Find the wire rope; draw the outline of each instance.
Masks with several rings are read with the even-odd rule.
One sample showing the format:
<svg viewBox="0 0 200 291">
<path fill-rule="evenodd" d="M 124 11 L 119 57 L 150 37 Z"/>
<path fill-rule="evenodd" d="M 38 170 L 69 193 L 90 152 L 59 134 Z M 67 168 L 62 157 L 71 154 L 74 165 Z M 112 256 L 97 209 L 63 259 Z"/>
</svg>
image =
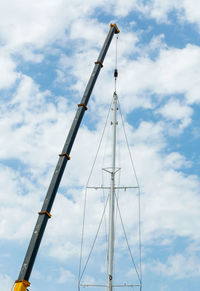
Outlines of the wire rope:
<svg viewBox="0 0 200 291">
<path fill-rule="evenodd" d="M 122 122 L 123 129 L 127 146 L 128 148 L 129 155 L 130 157 L 131 163 L 135 177 L 137 186 L 138 188 L 138 222 L 139 220 L 138 226 L 139 244 L 139 254 L 140 270 L 140 274 L 141 282 L 140 291 L 142 291 L 142 248 L 141 231 L 141 192 L 139 182 L 135 168 L 133 161 L 133 159 L 131 153 L 125 128 L 125 126 L 121 109 L 120 102 L 119 103 L 119 110 Z"/>
<path fill-rule="evenodd" d="M 117 70 L 117 66 L 118 52 L 118 37 L 117 35 L 116 40 L 115 55 L 115 70 Z M 116 93 L 116 89 L 117 77 L 115 77 L 115 84 L 114 89 L 115 87 L 115 91 Z"/>
<path fill-rule="evenodd" d="M 106 140 L 104 147 L 102 162 L 102 186 L 104 186 L 104 173 L 103 166 L 105 165 L 105 161 L 106 151 L 108 148 L 108 142 L 109 138 L 108 138 L 110 135 L 111 127 L 109 126 L 107 131 L 107 135 L 105 132 L 106 137 L 105 138 L 105 142 Z M 105 212 L 105 230 L 106 242 L 105 246 L 106 250 L 106 255 L 108 252 L 108 229 L 106 219 L 107 221 L 106 214 Z M 105 193 L 104 189 L 102 189 L 103 195 L 104 204 L 106 201 L 105 197 Z M 113 97 L 112 98 L 110 104 L 110 108 L 108 116 L 109 114 L 110 116 L 110 113 L 112 105 Z"/>
<path fill-rule="evenodd" d="M 116 201 L 119 214 L 120 219 L 122 226 L 125 238 L 127 245 L 131 258 L 133 264 L 137 275 L 138 276 L 138 280 L 140 281 L 141 284 L 141 279 L 139 273 L 137 269 L 136 264 L 133 257 L 130 246 L 128 240 L 124 225 L 122 218 L 121 212 L 119 207 L 118 198 L 115 196 Z"/>
<path fill-rule="evenodd" d="M 104 125 L 104 126 L 100 140 L 95 157 L 89 175 L 86 185 L 85 189 L 84 202 L 83 219 L 82 223 L 81 240 L 80 256 L 79 265 L 78 282 L 78 290 L 80 290 L 80 278 L 82 265 L 83 249 L 84 232 L 85 228 L 85 224 L 86 208 L 87 192 L 87 188 L 91 178 L 92 174 L 97 158 L 102 142 L 105 131 L 108 121 L 108 119 L 110 114 L 112 103 L 112 101 L 111 101 L 108 112 L 106 117 L 106 121 Z"/>
<path fill-rule="evenodd" d="M 82 272 L 80 276 L 79 282 L 79 286 L 80 286 L 80 282 L 86 269 L 88 263 L 91 256 L 92 252 L 93 251 L 96 240 L 101 226 L 105 212 L 107 206 L 109 195 L 108 195 L 104 209 L 102 215 L 97 231 L 95 237 L 90 251 L 84 267 Z"/>
<path fill-rule="evenodd" d="M 105 225 L 104 223 L 105 229 L 105 236 L 106 240 L 105 247 L 105 252 L 107 255 L 108 247 L 107 248 L 108 241 L 108 236 L 107 229 L 106 216 L 106 212 L 105 214 Z M 104 189 L 102 189 L 103 195 L 104 207 L 106 202 L 105 196 L 105 192 Z M 104 186 L 104 180 L 103 169 L 102 172 L 102 186 Z"/>
</svg>

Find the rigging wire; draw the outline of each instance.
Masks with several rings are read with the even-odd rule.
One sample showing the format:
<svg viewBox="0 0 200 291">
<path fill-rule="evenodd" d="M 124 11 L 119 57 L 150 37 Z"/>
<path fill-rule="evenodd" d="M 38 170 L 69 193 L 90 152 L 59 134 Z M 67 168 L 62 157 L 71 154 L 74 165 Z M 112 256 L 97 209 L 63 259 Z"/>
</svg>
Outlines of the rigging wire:
<svg viewBox="0 0 200 291">
<path fill-rule="evenodd" d="M 139 244 L 139 252 L 140 270 L 140 276 L 141 282 L 140 291 L 142 291 L 142 248 L 141 231 L 141 192 L 139 182 L 135 168 L 133 161 L 132 155 L 131 154 L 130 147 L 128 141 L 127 135 L 126 133 L 124 121 L 121 109 L 120 102 L 119 103 L 119 110 L 122 122 L 123 129 L 127 146 L 132 166 L 136 181 L 138 189 L 138 219 L 139 223 L 138 226 Z"/>
<path fill-rule="evenodd" d="M 134 165 L 129 145 L 125 129 L 124 121 L 122 115 L 119 99 L 117 97 L 118 101 L 118 107 L 120 112 L 122 123 L 122 125 L 125 137 L 128 150 L 130 157 L 133 170 L 135 176 L 138 189 L 138 225 L 139 247 L 139 272 L 138 272 L 131 250 L 127 237 L 126 233 L 121 214 L 118 201 L 119 195 L 119 188 L 117 195 L 114 193 L 116 201 L 117 201 L 117 207 L 118 209 L 121 222 L 125 237 L 127 245 L 133 264 L 139 280 L 140 282 L 140 291 L 142 290 L 142 277 L 141 258 L 141 213 L 140 209 L 141 205 L 140 198 L 140 189 L 139 182 Z M 117 68 L 118 52 L 118 37 L 116 37 L 116 41 L 115 58 L 115 68 L 114 72 L 115 84 L 115 94 L 116 92 L 117 82 L 118 72 Z M 119 182 L 120 180 L 120 172 L 119 174 Z M 116 212 L 116 219 L 117 217 L 117 210 Z"/>
<path fill-rule="evenodd" d="M 105 233 L 106 241 L 105 248 L 105 252 L 107 255 L 108 247 L 108 234 L 107 229 L 106 216 L 106 212 L 105 214 L 105 225 L 104 223 L 105 229 Z M 104 205 L 105 208 L 106 199 L 105 198 L 105 192 L 103 188 L 102 191 L 103 196 L 102 194 L 103 197 Z M 102 186 L 104 186 L 104 180 L 103 169 L 102 172 Z"/>
<path fill-rule="evenodd" d="M 109 196 L 108 194 L 106 202 L 102 215 L 97 231 L 95 237 L 90 251 L 84 267 L 82 272 L 80 276 L 79 283 L 79 290 L 80 288 L 80 282 L 82 278 L 88 263 L 91 256 L 92 252 L 94 248 L 95 243 L 98 236 L 99 231 L 103 220 L 103 218 L 105 214 L 105 212 L 107 205 L 109 197 Z"/>
<path fill-rule="evenodd" d="M 138 271 L 136 265 L 135 261 L 132 254 L 130 246 L 128 240 L 124 225 L 122 218 L 121 211 L 120 211 L 118 199 L 116 195 L 115 194 L 115 199 L 116 201 L 119 214 L 120 219 L 122 226 L 123 230 L 127 245 L 130 255 L 131 259 L 135 269 L 136 273 L 138 277 L 138 279 L 140 282 L 141 284 L 141 279 Z"/>
<path fill-rule="evenodd" d="M 80 290 L 80 280 L 82 266 L 83 248 L 83 242 L 85 226 L 86 207 L 87 193 L 87 188 L 90 181 L 91 177 L 97 158 L 102 142 L 105 131 L 108 121 L 108 120 L 110 113 L 112 104 L 112 100 L 110 104 L 110 105 L 104 126 L 97 151 L 94 159 L 90 173 L 87 181 L 85 189 L 84 202 L 83 219 L 82 223 L 81 240 L 80 256 L 79 265 L 78 282 L 78 290 Z"/>
<path fill-rule="evenodd" d="M 102 167 L 101 165 L 102 171 L 102 186 L 104 186 L 104 171 L 103 167 L 105 166 L 105 160 L 106 152 L 108 149 L 108 144 L 111 128 L 109 125 L 108 128 L 106 135 L 105 133 L 105 142 L 102 161 Z M 107 218 L 105 213 L 105 228 L 106 244 L 105 243 L 106 253 L 105 251 L 106 255 L 108 252 L 108 235 Z M 103 195 L 103 199 L 105 204 L 106 199 L 105 198 L 105 191 L 106 190 L 102 189 Z M 110 112 L 111 110 L 113 97 L 112 97 L 110 105 L 110 109 L 109 114 L 110 116 Z"/>
</svg>

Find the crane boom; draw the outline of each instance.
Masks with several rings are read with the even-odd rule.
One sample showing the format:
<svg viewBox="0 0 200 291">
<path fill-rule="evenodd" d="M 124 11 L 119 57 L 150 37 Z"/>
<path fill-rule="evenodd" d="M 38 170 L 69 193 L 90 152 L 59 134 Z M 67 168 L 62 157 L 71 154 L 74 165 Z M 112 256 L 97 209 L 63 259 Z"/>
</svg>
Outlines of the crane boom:
<svg viewBox="0 0 200 291">
<path fill-rule="evenodd" d="M 53 175 L 42 208 L 40 212 L 29 244 L 21 270 L 19 274 L 18 280 L 15 281 L 14 291 L 26 291 L 28 286 L 30 286 L 29 280 L 31 273 L 37 254 L 48 220 L 51 216 L 50 212 L 62 177 L 67 163 L 70 158 L 70 153 L 84 114 L 87 109 L 87 105 L 94 86 L 99 74 L 100 70 L 103 66 L 103 62 L 112 39 L 114 34 L 119 33 L 119 30 L 116 24 L 110 24 L 110 29 L 108 33 L 107 37 L 101 50 L 92 72 L 84 93 L 80 104 L 78 104 L 78 108 L 75 117 L 73 121 L 65 143 L 62 152 L 59 156 L 59 158 Z"/>
</svg>

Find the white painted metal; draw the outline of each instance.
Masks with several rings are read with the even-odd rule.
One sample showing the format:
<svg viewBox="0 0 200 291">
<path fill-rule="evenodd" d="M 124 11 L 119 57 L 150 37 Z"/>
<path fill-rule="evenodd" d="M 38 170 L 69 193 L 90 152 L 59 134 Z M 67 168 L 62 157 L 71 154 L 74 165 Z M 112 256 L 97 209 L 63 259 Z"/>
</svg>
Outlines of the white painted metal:
<svg viewBox="0 0 200 291">
<path fill-rule="evenodd" d="M 108 282 L 107 291 L 112 291 L 113 279 L 113 271 L 114 251 L 114 241 L 115 229 L 114 224 L 115 204 L 115 170 L 116 150 L 116 135 L 117 115 L 117 97 L 118 99 L 116 92 L 114 92 L 113 97 L 113 117 L 112 124 L 113 128 L 112 135 L 112 163 L 111 182 L 111 186 L 109 202 L 109 223 L 108 244 Z"/>
</svg>

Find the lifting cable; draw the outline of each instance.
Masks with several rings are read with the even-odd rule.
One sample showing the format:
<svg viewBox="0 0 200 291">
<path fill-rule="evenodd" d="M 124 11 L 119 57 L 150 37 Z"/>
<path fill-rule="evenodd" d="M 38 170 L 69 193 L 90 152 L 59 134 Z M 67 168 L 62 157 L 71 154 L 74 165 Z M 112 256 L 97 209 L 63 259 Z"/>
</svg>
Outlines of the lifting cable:
<svg viewBox="0 0 200 291">
<path fill-rule="evenodd" d="M 116 41 L 115 56 L 115 68 L 114 72 L 115 84 L 114 89 L 115 87 L 115 93 L 116 91 L 116 86 L 118 74 L 117 65 L 118 51 L 118 36 L 116 37 Z"/>
</svg>

